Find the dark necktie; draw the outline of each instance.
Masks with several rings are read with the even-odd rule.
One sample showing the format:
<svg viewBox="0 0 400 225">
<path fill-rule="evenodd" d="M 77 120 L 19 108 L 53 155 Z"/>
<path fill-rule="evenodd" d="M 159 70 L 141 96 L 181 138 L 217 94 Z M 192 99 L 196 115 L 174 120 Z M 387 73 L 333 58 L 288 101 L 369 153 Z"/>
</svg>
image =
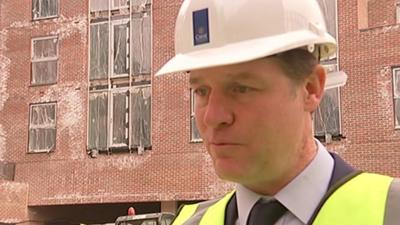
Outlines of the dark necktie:
<svg viewBox="0 0 400 225">
<path fill-rule="evenodd" d="M 276 222 L 287 210 L 281 203 L 276 200 L 269 201 L 267 200 L 261 199 L 256 202 L 256 203 L 251 210 L 247 221 L 247 225 L 274 225 Z"/>
</svg>

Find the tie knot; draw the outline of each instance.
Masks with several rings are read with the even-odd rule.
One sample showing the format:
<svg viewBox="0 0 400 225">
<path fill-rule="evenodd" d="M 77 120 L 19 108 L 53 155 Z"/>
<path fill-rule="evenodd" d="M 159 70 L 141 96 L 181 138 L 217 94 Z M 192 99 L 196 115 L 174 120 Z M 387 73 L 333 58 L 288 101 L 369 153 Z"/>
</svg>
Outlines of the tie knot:
<svg viewBox="0 0 400 225">
<path fill-rule="evenodd" d="M 274 199 L 272 200 L 267 200 L 260 198 L 262 199 L 258 200 L 251 210 L 247 221 L 247 225 L 274 225 L 276 222 L 287 210 L 280 202 Z"/>
</svg>

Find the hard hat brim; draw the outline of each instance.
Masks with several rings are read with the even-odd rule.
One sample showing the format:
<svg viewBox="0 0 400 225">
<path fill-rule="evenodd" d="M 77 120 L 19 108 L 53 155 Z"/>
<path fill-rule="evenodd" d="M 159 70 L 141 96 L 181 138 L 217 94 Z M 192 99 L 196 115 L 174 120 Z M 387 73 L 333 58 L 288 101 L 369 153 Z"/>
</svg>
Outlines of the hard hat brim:
<svg viewBox="0 0 400 225">
<path fill-rule="evenodd" d="M 308 30 L 300 30 L 272 37 L 261 38 L 229 44 L 223 46 L 195 51 L 188 53 L 178 53 L 161 68 L 155 75 L 158 76 L 169 73 L 190 71 L 214 67 L 234 64 L 246 62 L 273 55 L 282 52 L 312 44 L 325 46 L 324 50 L 321 54 L 321 58 L 334 54 L 336 51 L 336 42 L 334 38 L 328 34 L 318 34 Z"/>
</svg>

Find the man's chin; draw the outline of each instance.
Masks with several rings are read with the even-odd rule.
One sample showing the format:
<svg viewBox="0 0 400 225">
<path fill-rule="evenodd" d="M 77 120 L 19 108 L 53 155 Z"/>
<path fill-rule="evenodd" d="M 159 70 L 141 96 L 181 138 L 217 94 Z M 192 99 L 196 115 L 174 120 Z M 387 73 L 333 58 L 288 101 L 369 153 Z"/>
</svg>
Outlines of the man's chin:
<svg viewBox="0 0 400 225">
<path fill-rule="evenodd" d="M 220 170 L 216 170 L 216 173 L 219 178 L 223 180 L 237 183 L 241 183 L 245 178 L 245 176 L 239 173 L 235 173 L 235 172 L 231 170 L 227 170 L 229 171 L 218 169 Z"/>
</svg>

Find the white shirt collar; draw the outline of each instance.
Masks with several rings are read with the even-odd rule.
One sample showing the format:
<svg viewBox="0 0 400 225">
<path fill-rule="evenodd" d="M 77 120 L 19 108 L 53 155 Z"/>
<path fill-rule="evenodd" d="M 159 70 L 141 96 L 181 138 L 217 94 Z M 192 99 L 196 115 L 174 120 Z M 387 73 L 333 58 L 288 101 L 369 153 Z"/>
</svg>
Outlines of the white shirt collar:
<svg viewBox="0 0 400 225">
<path fill-rule="evenodd" d="M 305 224 L 308 222 L 328 188 L 329 183 L 334 165 L 334 161 L 325 148 L 318 140 L 315 140 L 318 148 L 316 155 L 309 165 L 296 177 L 273 197 L 285 206 L 292 214 Z M 238 221 L 240 225 L 246 225 L 248 215 L 253 206 L 260 197 L 267 198 L 273 198 L 267 196 L 263 196 L 251 191 L 242 185 L 238 184 L 236 188 L 236 194 L 238 206 Z"/>
</svg>

